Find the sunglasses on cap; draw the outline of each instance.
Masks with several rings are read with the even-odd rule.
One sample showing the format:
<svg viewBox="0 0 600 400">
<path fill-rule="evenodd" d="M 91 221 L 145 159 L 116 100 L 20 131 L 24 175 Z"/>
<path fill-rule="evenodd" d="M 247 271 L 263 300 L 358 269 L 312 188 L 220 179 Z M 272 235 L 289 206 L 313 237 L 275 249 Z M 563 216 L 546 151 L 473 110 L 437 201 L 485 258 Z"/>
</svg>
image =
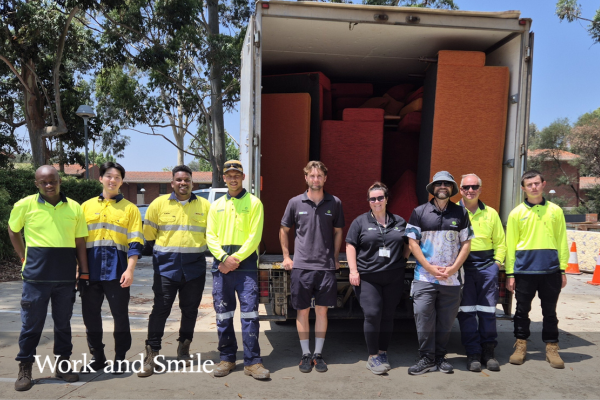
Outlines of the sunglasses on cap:
<svg viewBox="0 0 600 400">
<path fill-rule="evenodd" d="M 480 185 L 465 185 L 461 186 L 461 188 L 466 191 L 470 190 L 471 189 L 475 191 L 479 189 L 480 187 Z"/>
<path fill-rule="evenodd" d="M 223 167 L 228 168 L 242 168 L 242 165 L 238 163 L 227 163 L 223 165 L 225 166 Z"/>
<path fill-rule="evenodd" d="M 439 187 L 443 186 L 448 187 L 453 187 L 453 183 L 448 181 L 437 181 L 439 182 L 434 182 L 433 186 L 435 187 Z"/>
<path fill-rule="evenodd" d="M 381 202 L 385 200 L 385 196 L 380 196 L 376 197 L 369 197 L 369 199 L 368 199 L 370 203 Z"/>
</svg>

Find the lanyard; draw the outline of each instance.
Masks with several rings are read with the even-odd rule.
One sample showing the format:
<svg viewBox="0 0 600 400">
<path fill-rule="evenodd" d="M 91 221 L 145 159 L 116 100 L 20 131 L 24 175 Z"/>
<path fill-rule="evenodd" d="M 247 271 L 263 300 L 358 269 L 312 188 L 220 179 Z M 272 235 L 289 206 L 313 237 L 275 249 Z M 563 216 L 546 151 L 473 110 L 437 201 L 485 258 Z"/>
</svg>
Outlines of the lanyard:
<svg viewBox="0 0 600 400">
<path fill-rule="evenodd" d="M 382 231 L 381 226 L 381 224 L 377 220 L 374 215 L 372 212 L 372 215 L 374 219 L 375 219 L 380 232 L 382 236 L 383 244 L 384 249 L 386 247 L 385 242 L 385 230 Z M 387 229 L 388 223 L 388 216 L 386 212 L 385 224 Z"/>
</svg>

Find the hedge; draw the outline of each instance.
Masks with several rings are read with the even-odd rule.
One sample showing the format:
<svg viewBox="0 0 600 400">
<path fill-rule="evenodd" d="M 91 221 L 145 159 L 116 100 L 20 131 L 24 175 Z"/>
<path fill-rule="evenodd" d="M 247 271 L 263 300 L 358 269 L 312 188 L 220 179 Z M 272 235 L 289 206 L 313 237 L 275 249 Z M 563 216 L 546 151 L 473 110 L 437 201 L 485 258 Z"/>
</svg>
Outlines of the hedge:
<svg viewBox="0 0 600 400">
<path fill-rule="evenodd" d="M 34 183 L 35 173 L 32 168 L 23 168 L 21 169 L 0 169 L 0 258 L 2 260 L 14 257 L 14 251 L 10 242 L 7 231 L 10 212 L 14 203 L 27 196 L 38 192 Z M 68 197 L 80 203 L 99 195 L 102 191 L 102 186 L 98 180 L 86 180 L 68 176 L 62 176 L 61 192 Z"/>
</svg>

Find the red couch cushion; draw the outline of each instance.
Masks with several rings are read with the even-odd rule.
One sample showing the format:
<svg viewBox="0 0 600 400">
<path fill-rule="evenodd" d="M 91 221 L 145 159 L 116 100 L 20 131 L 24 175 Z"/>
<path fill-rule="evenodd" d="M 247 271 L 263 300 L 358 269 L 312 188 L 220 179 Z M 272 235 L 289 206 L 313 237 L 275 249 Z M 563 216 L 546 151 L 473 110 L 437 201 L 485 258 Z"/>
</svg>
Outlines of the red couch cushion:
<svg viewBox="0 0 600 400">
<path fill-rule="evenodd" d="M 387 209 L 394 214 L 399 215 L 407 221 L 408 221 L 414 209 L 419 205 L 416 193 L 416 174 L 411 170 L 406 170 L 398 182 L 394 185 L 390 191 L 389 199 Z"/>
<path fill-rule="evenodd" d="M 372 97 L 373 93 L 373 85 L 369 83 L 338 83 L 334 84 L 331 84 L 331 88 L 332 96 L 334 99 L 338 97 Z"/>
<path fill-rule="evenodd" d="M 421 119 L 422 115 L 421 111 L 416 111 L 407 114 L 403 117 L 399 123 L 398 127 L 398 131 L 404 133 L 419 133 L 421 126 Z"/>
<path fill-rule="evenodd" d="M 348 108 L 343 111 L 343 121 L 351 121 L 372 122 L 376 122 L 383 123 L 384 115 L 384 110 L 377 108 Z"/>
<path fill-rule="evenodd" d="M 323 121 L 322 125 L 321 148 L 321 161 L 328 167 L 328 177 L 325 186 L 325 191 L 340 198 L 344 208 L 345 226 L 343 235 L 344 241 L 347 232 L 353 220 L 359 215 L 369 210 L 369 206 L 366 200 L 366 191 L 371 184 L 381 179 L 383 136 L 383 119 L 379 122 L 333 121 Z M 345 253 L 345 242 L 343 242 L 340 250 Z M 383 117 L 383 110 L 379 110 L 381 117 Z"/>
<path fill-rule="evenodd" d="M 406 97 L 410 92 L 414 90 L 415 85 L 411 84 L 401 84 L 396 86 L 395 86 L 388 90 L 386 93 L 392 97 L 396 100 L 401 102 L 405 102 Z"/>
<path fill-rule="evenodd" d="M 415 100 L 419 99 L 423 97 L 424 89 L 424 87 L 421 87 L 419 88 L 407 96 L 405 103 L 405 104 L 409 104 Z"/>
</svg>

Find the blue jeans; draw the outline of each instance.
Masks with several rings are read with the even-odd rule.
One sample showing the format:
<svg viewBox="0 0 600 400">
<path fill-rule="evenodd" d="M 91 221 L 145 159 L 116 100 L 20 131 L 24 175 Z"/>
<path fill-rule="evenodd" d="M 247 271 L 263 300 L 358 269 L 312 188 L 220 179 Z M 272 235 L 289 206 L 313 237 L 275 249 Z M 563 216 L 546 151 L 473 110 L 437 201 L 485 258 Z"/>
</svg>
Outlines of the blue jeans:
<svg viewBox="0 0 600 400">
<path fill-rule="evenodd" d="M 221 361 L 235 362 L 238 348 L 234 328 L 233 319 L 236 307 L 236 292 L 240 302 L 243 344 L 244 350 L 244 365 L 247 366 L 262 362 L 258 340 L 259 334 L 259 328 L 258 305 L 259 301 L 258 280 L 258 271 L 233 271 L 226 274 L 216 271 L 213 275 L 213 303 L 216 314 L 219 343 L 218 347 Z"/>
<path fill-rule="evenodd" d="M 495 348 L 497 344 L 496 311 L 496 306 L 499 294 L 498 283 L 498 274 L 499 266 L 495 263 L 484 269 L 465 269 L 465 280 L 461 305 L 459 309 L 458 318 L 460 326 L 462 343 L 466 350 L 467 355 L 477 354 L 481 354 L 482 350 L 482 345 L 486 343 L 493 343 Z"/>
<path fill-rule="evenodd" d="M 32 283 L 24 281 L 22 293 L 21 308 L 22 327 L 19 339 L 19 352 L 15 360 L 22 362 L 35 362 L 36 348 L 40 340 L 45 322 L 48 309 L 48 303 L 51 302 L 54 325 L 54 354 L 68 359 L 72 353 L 71 328 L 70 321 L 72 316 L 75 299 L 75 283 Z"/>
</svg>

